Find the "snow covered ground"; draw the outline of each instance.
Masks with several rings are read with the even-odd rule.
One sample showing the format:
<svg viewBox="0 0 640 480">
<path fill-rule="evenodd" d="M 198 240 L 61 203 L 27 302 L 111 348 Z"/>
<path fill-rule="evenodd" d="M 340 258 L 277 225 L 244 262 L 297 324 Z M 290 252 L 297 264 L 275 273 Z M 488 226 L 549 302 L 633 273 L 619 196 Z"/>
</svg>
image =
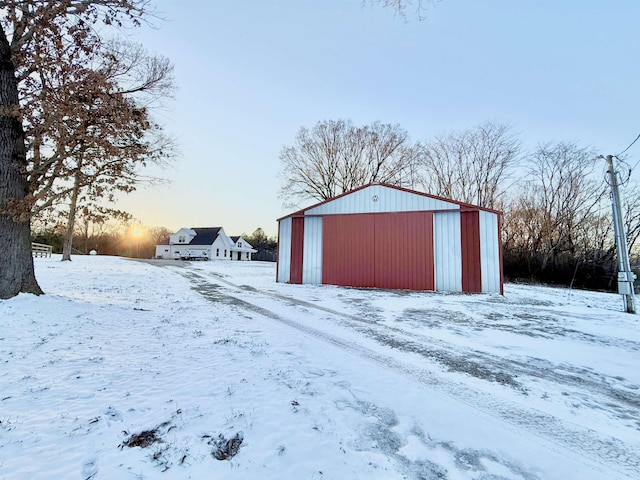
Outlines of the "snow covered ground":
<svg viewBox="0 0 640 480">
<path fill-rule="evenodd" d="M 619 295 L 507 284 L 504 295 L 466 295 L 275 284 L 275 264 L 262 263 L 133 261 L 114 257 L 75 257 L 72 262 L 35 258 L 37 276 L 47 296 L 22 295 L 0 303 L 0 479 L 384 479 L 525 479 L 635 479 L 640 478 L 640 316 L 624 314 Z"/>
</svg>

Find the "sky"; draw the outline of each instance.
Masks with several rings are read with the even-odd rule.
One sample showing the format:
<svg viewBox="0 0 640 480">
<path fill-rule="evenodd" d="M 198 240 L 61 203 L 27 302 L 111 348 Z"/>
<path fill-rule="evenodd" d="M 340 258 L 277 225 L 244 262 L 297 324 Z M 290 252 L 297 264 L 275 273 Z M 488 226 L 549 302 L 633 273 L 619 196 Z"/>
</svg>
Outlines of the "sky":
<svg viewBox="0 0 640 480">
<path fill-rule="evenodd" d="M 569 141 L 594 148 L 602 155 L 621 153 L 640 133 L 640 3 L 636 0 L 448 0 L 426 5 L 421 22 L 409 9 L 406 19 L 391 10 L 357 0 L 154 0 L 160 19 L 127 34 L 131 40 L 142 43 L 152 53 L 168 57 L 175 64 L 176 95 L 155 112 L 167 131 L 178 139 L 180 153 L 171 167 L 163 170 L 148 169 L 146 173 L 171 180 L 166 186 L 140 187 L 136 193 L 121 197 L 118 207 L 131 213 L 141 224 L 169 228 L 222 226 L 228 234 L 252 233 L 259 226 L 269 235 L 277 234 L 277 219 L 291 212 L 277 196 L 281 186 L 279 154 L 283 146 L 292 145 L 298 130 L 324 120 L 350 119 L 358 126 L 375 122 L 398 124 L 408 131 L 413 141 L 427 141 L 437 134 L 470 128 L 488 120 L 513 126 L 527 152 L 548 141 Z M 640 140 L 626 153 L 631 166 L 640 161 Z M 640 180 L 640 166 L 636 166 L 632 178 Z"/>
</svg>

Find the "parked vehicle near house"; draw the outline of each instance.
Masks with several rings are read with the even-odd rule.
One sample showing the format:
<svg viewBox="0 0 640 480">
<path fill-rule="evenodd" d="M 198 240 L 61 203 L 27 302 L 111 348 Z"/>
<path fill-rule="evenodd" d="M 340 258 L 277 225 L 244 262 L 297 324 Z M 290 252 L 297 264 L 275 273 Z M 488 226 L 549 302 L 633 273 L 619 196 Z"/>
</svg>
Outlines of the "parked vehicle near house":
<svg viewBox="0 0 640 480">
<path fill-rule="evenodd" d="M 194 260 L 207 261 L 209 260 L 209 256 L 207 250 L 200 250 L 188 249 L 181 251 L 175 251 L 173 254 L 173 259 L 177 260 L 181 260 L 194 261 Z"/>
</svg>

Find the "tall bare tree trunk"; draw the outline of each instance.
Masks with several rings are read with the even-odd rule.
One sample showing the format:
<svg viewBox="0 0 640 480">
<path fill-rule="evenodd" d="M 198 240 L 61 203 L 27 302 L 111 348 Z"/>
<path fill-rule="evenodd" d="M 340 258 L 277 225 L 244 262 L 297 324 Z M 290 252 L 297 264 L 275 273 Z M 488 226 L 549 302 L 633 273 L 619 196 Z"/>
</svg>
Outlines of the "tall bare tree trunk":
<svg viewBox="0 0 640 480">
<path fill-rule="evenodd" d="M 26 213 L 18 217 L 8 210 L 12 208 L 12 202 L 23 200 L 27 194 L 27 183 L 22 171 L 26 163 L 26 158 L 23 127 L 19 118 L 18 91 L 14 65 L 12 61 L 10 47 L 4 29 L 0 26 L 0 299 L 8 299 L 22 292 L 39 295 L 43 293 L 36 280 L 31 249 L 30 214 Z"/>
<path fill-rule="evenodd" d="M 88 239 L 89 241 L 89 220 L 87 219 L 85 223 L 83 231 L 84 237 L 83 241 L 84 247 L 84 252 L 82 253 L 89 254 L 90 250 L 89 245 Z"/>
<path fill-rule="evenodd" d="M 69 213 L 66 230 L 63 243 L 62 261 L 71 261 L 71 253 L 77 208 L 77 203 L 80 187 L 80 171 L 81 165 L 78 165 L 78 169 L 74 177 L 74 187 L 72 193 Z"/>
</svg>

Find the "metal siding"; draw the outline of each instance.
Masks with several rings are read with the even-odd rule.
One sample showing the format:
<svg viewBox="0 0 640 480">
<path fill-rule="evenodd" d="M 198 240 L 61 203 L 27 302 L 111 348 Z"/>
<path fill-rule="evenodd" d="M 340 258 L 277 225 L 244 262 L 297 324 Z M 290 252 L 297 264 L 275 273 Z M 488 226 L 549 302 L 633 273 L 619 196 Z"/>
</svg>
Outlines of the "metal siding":
<svg viewBox="0 0 640 480">
<path fill-rule="evenodd" d="M 373 215 L 330 215 L 323 218 L 322 239 L 323 250 L 322 259 L 322 284 L 374 287 L 374 241 L 374 222 Z"/>
<path fill-rule="evenodd" d="M 374 216 L 375 231 L 374 240 L 375 261 L 374 278 L 374 285 L 379 288 L 422 290 L 434 290 L 433 243 L 433 214 L 429 212 L 402 212 L 400 213 L 378 214 Z"/>
<path fill-rule="evenodd" d="M 318 284 L 322 283 L 322 217 L 306 217 L 304 225 L 304 245 L 303 268 L 302 280 L 304 284 Z"/>
<path fill-rule="evenodd" d="M 304 217 L 292 217 L 291 240 L 291 253 L 290 276 L 290 283 L 295 284 L 301 284 L 303 276 L 304 242 Z"/>
<path fill-rule="evenodd" d="M 493 213 L 480 211 L 479 223 L 480 229 L 480 254 L 482 285 L 482 291 L 488 293 L 501 293 L 501 287 L 499 253 L 499 238 L 498 215 Z"/>
<path fill-rule="evenodd" d="M 462 285 L 463 292 L 478 293 L 482 292 L 480 253 L 479 211 L 467 211 L 461 213 L 461 221 Z"/>
<path fill-rule="evenodd" d="M 458 204 L 448 202 L 380 185 L 373 185 L 344 196 L 317 206 L 306 211 L 305 215 L 320 215 L 366 213 L 395 212 L 408 211 L 460 209 Z M 372 200 L 375 195 L 377 201 Z"/>
<path fill-rule="evenodd" d="M 287 218 L 279 221 L 278 252 L 277 267 L 278 271 L 277 278 L 278 282 L 288 283 L 290 280 L 290 269 L 291 247 L 291 218 Z"/>
<path fill-rule="evenodd" d="M 462 265 L 460 212 L 438 212 L 434 214 L 434 250 L 435 290 L 440 291 L 462 292 Z"/>
</svg>

